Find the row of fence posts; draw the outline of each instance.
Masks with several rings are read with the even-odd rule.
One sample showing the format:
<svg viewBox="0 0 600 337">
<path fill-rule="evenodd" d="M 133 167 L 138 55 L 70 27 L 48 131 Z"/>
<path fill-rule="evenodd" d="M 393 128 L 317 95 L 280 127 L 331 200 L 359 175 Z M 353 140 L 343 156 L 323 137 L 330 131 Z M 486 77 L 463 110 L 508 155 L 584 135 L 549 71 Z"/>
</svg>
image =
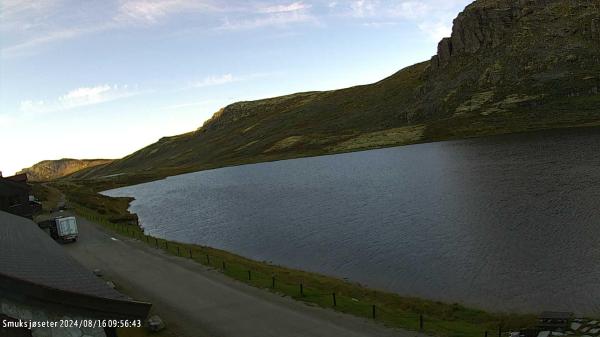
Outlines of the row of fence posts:
<svg viewBox="0 0 600 337">
<path fill-rule="evenodd" d="M 136 231 L 131 231 L 127 229 L 121 223 L 121 232 L 124 232 L 136 238 Z M 371 315 L 373 319 L 377 319 L 377 309 L 376 305 L 371 305 Z M 424 321 L 422 313 L 419 317 L 419 330 L 423 331 Z M 337 299 L 336 294 L 334 291 L 332 294 L 332 301 L 333 307 L 337 307 Z M 304 286 L 302 282 L 299 285 L 300 296 L 304 298 Z M 276 279 L 274 275 L 271 278 L 271 286 L 274 290 L 276 286 Z M 157 249 L 161 247 L 157 238 L 153 237 L 154 239 L 154 244 Z M 206 254 L 206 262 L 210 267 L 211 263 L 210 255 Z M 252 274 L 251 270 L 247 270 L 248 280 L 251 281 L 252 279 Z M 222 260 L 222 270 L 225 271 L 227 270 L 226 262 Z M 193 260 L 193 250 L 189 247 L 189 258 Z M 177 246 L 177 256 L 182 256 L 181 251 L 179 246 Z M 150 236 L 144 235 L 146 239 L 146 243 L 150 244 Z M 169 251 L 168 241 L 165 240 L 165 244 L 164 248 Z M 142 235 L 140 232 L 139 236 L 140 240 Z M 488 337 L 486 331 L 486 337 Z"/>
<path fill-rule="evenodd" d="M 424 331 L 424 317 L 421 313 L 418 318 L 419 322 L 419 331 Z M 373 319 L 377 319 L 378 313 L 376 305 L 371 305 L 371 315 Z M 131 235 L 135 238 L 136 236 L 135 231 L 129 231 L 129 229 L 125 229 L 124 225 L 121 224 L 121 232 L 125 232 L 129 235 Z M 334 292 L 331 294 L 332 298 L 332 303 L 333 307 L 337 307 L 337 300 L 336 293 Z M 271 280 L 271 288 L 274 289 L 276 288 L 276 279 L 274 275 L 272 275 Z M 304 298 L 304 286 L 301 282 L 299 285 L 300 296 Z M 211 265 L 210 254 L 205 254 L 207 265 Z M 252 279 L 252 274 L 251 270 L 247 270 L 248 280 L 251 281 Z M 502 327 L 501 324 L 498 328 L 498 337 L 502 337 Z M 160 246 L 157 238 L 153 237 L 155 242 L 154 243 L 157 250 Z M 223 259 L 222 264 L 222 270 L 225 271 L 227 270 L 226 262 Z M 193 250 L 189 247 L 189 258 L 193 260 Z M 177 256 L 182 256 L 181 251 L 179 246 L 177 246 Z M 146 239 L 146 243 L 150 245 L 150 236 L 144 235 Z M 165 249 L 169 251 L 168 241 L 165 240 Z M 489 337 L 489 332 L 485 330 L 484 337 Z M 139 236 L 140 240 L 142 235 L 140 232 Z"/>
</svg>

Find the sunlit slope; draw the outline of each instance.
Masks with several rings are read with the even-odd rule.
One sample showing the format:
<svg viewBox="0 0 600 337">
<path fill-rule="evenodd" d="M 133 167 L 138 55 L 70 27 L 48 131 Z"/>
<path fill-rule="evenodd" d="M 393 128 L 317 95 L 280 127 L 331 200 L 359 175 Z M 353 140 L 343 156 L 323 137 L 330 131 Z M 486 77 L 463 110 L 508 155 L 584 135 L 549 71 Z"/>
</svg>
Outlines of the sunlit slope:
<svg viewBox="0 0 600 337">
<path fill-rule="evenodd" d="M 71 174 L 84 169 L 106 164 L 111 162 L 113 160 L 103 159 L 85 159 L 81 160 L 77 159 L 63 158 L 64 159 L 42 161 L 28 168 L 23 169 L 17 173 L 21 174 L 25 173 L 30 181 L 47 181 L 57 179 Z"/>
</svg>

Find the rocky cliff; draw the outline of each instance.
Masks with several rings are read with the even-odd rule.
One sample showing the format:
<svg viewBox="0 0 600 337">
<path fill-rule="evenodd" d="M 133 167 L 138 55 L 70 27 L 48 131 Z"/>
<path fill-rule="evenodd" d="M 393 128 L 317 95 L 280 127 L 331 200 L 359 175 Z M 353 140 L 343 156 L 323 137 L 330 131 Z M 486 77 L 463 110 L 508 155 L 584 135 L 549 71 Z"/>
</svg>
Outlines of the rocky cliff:
<svg viewBox="0 0 600 337">
<path fill-rule="evenodd" d="M 455 18 L 451 36 L 442 40 L 438 46 L 438 53 L 428 61 L 408 67 L 377 83 L 334 91 L 302 93 L 257 101 L 235 103 L 220 110 L 197 131 L 162 140 L 113 163 L 74 175 L 80 177 L 95 177 L 118 173 L 139 173 L 160 176 L 226 165 L 331 153 L 430 141 L 553 128 L 600 125 L 600 4 L 598 0 L 477 0 Z"/>
</svg>

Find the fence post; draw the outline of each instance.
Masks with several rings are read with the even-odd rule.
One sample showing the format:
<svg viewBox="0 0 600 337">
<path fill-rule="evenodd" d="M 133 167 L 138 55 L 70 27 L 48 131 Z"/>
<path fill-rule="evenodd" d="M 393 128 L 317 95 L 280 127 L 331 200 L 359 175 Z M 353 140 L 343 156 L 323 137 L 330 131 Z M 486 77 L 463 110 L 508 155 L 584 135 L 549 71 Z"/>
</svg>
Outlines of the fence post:
<svg viewBox="0 0 600 337">
<path fill-rule="evenodd" d="M 303 285 L 304 284 L 300 283 L 300 294 L 302 298 L 304 295 L 303 289 Z"/>
<path fill-rule="evenodd" d="M 332 292 L 333 305 L 334 307 L 337 306 L 336 296 L 335 291 L 333 294 Z"/>
<path fill-rule="evenodd" d="M 208 254 L 206 254 L 207 264 L 208 265 L 210 266 L 210 258 Z"/>
<path fill-rule="evenodd" d="M 226 262 L 224 261 L 222 261 L 222 268 L 225 272 L 226 268 Z"/>
<path fill-rule="evenodd" d="M 177 255 L 180 256 L 181 256 L 180 253 L 180 248 L 181 247 L 177 246 Z"/>
<path fill-rule="evenodd" d="M 376 306 L 374 305 L 372 305 L 372 318 L 375 319 L 376 317 Z"/>
<path fill-rule="evenodd" d="M 192 248 L 189 248 L 189 255 L 190 259 L 193 259 L 193 253 Z"/>
<path fill-rule="evenodd" d="M 486 329 L 485 333 L 485 337 L 488 337 L 488 332 Z"/>
<path fill-rule="evenodd" d="M 423 331 L 421 330 L 423 330 L 424 322 L 423 316 L 421 313 L 419 316 L 419 330 Z"/>
<path fill-rule="evenodd" d="M 250 270 L 246 271 L 248 272 L 248 280 L 251 280 L 251 271 Z"/>
<path fill-rule="evenodd" d="M 501 325 L 499 325 L 498 330 L 498 336 L 501 337 L 502 335 L 502 329 Z"/>
<path fill-rule="evenodd" d="M 165 247 L 167 251 L 169 250 L 168 246 L 168 242 L 169 241 L 165 240 Z"/>
<path fill-rule="evenodd" d="M 272 288 L 275 289 L 275 276 L 272 276 Z"/>
</svg>

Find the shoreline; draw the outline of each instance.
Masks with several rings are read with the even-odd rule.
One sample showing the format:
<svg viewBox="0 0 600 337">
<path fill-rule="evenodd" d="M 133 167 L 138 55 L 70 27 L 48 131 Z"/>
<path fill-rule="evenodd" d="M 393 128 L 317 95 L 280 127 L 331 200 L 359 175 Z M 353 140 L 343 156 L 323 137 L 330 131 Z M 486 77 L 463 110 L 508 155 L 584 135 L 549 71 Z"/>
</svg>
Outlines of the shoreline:
<svg viewBox="0 0 600 337">
<path fill-rule="evenodd" d="M 230 252 L 210 247 L 182 243 L 144 235 L 142 228 L 136 225 L 114 224 L 86 207 L 73 203 L 74 209 L 78 215 L 100 224 L 108 229 L 129 237 L 172 255 L 190 259 L 202 265 L 207 266 L 235 280 L 246 283 L 254 287 L 289 297 L 309 305 L 313 305 L 368 319 L 373 319 L 387 326 L 414 331 L 419 331 L 438 336 L 483 336 L 486 331 L 491 332 L 500 329 L 507 331 L 533 327 L 536 321 L 536 316 L 532 314 L 492 312 L 466 307 L 462 305 L 413 297 L 406 297 L 390 292 L 373 289 L 334 277 L 253 260 Z"/>
</svg>

